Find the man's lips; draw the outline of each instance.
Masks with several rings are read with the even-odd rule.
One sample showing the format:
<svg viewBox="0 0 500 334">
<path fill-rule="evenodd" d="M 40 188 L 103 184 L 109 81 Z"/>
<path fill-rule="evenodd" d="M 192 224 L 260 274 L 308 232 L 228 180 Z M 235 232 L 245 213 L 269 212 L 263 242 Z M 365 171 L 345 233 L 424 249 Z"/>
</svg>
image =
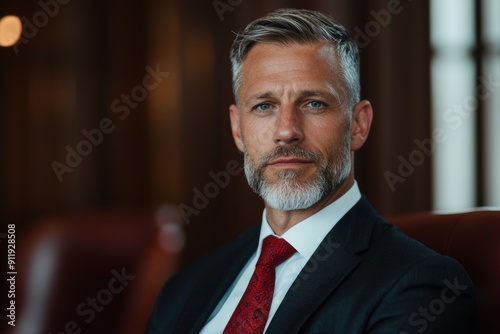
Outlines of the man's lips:
<svg viewBox="0 0 500 334">
<path fill-rule="evenodd" d="M 272 160 L 267 164 L 270 166 L 281 167 L 285 167 L 302 166 L 311 163 L 312 161 L 305 159 L 293 157 L 283 157 Z"/>
</svg>

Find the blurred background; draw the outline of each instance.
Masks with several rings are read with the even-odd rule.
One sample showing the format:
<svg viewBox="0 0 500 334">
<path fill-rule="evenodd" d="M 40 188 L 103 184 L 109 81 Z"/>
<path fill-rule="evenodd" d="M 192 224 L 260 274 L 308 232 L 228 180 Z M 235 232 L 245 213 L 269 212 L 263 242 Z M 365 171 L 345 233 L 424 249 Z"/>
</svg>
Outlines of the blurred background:
<svg viewBox="0 0 500 334">
<path fill-rule="evenodd" d="M 69 332 L 80 327 L 84 333 L 112 333 L 140 332 L 161 282 L 174 272 L 261 221 L 262 202 L 249 188 L 241 171 L 242 157 L 236 150 L 230 133 L 228 107 L 233 101 L 228 53 L 235 34 L 253 20 L 273 10 L 285 7 L 313 9 L 329 13 L 349 29 L 361 49 L 362 97 L 373 103 L 375 118 L 368 142 L 356 155 L 356 178 L 361 189 L 383 216 L 423 211 L 455 212 L 483 206 L 500 206 L 500 2 L 495 0 L 370 0 L 347 1 L 291 0 L 144 0 L 140 1 L 0 0 L 0 219 L 4 227 L 0 233 L 2 254 L 7 254 L 8 224 L 15 224 L 17 268 L 16 321 L 26 324 L 15 333 Z M 48 305 L 57 305 L 67 312 L 54 315 Z M 2 310 L 10 301 L 2 292 Z M 124 330 L 124 313 L 132 324 Z M 87 301 L 88 297 L 97 299 L 97 306 Z M 74 298 L 65 292 L 79 290 Z"/>
</svg>

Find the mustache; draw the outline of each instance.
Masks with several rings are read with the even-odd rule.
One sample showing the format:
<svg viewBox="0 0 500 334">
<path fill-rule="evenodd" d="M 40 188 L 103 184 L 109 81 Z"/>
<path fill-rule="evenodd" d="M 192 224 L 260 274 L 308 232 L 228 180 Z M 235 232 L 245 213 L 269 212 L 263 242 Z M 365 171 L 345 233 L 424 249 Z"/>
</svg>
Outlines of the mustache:
<svg viewBox="0 0 500 334">
<path fill-rule="evenodd" d="M 314 162 L 318 162 L 322 160 L 322 155 L 314 151 L 308 150 L 302 147 L 293 145 L 294 146 L 279 146 L 270 152 L 267 153 L 260 158 L 257 165 L 261 168 L 265 166 L 272 160 L 283 157 L 295 157 L 310 160 Z"/>
</svg>

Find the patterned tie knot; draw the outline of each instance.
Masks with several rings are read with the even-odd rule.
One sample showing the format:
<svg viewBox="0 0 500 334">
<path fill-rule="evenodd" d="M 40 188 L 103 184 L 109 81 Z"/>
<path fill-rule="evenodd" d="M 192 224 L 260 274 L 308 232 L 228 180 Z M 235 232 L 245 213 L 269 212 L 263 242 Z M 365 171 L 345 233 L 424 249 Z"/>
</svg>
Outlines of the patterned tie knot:
<svg viewBox="0 0 500 334">
<path fill-rule="evenodd" d="M 278 238 L 274 236 L 268 236 L 263 241 L 262 250 L 256 265 L 255 270 L 243 295 L 224 330 L 223 334 L 237 334 L 246 333 L 259 334 L 264 332 L 265 326 L 268 319 L 273 297 L 275 282 L 275 268 L 294 254 L 296 250 L 283 239 Z"/>
<path fill-rule="evenodd" d="M 270 235 L 263 240 L 263 244 L 261 254 L 259 259 L 256 266 L 266 266 L 273 269 L 292 256 L 296 251 L 286 240 Z"/>
</svg>

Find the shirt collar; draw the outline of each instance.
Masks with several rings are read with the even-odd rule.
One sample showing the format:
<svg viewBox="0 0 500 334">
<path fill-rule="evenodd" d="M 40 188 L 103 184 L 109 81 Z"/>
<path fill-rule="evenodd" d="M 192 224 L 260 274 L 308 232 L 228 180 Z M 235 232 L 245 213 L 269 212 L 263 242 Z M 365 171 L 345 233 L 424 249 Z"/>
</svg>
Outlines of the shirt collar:
<svg viewBox="0 0 500 334">
<path fill-rule="evenodd" d="M 266 217 L 266 210 L 264 209 L 262 217 L 261 229 L 259 239 L 259 245 L 256 254 L 260 254 L 263 239 L 269 235 L 273 235 L 284 239 L 297 250 L 299 254 L 307 259 L 311 257 L 322 241 L 328 233 L 336 224 L 361 198 L 361 193 L 355 180 L 353 186 L 343 195 L 335 201 L 316 213 L 297 224 L 288 230 L 281 236 L 276 235 L 268 223 Z"/>
</svg>

